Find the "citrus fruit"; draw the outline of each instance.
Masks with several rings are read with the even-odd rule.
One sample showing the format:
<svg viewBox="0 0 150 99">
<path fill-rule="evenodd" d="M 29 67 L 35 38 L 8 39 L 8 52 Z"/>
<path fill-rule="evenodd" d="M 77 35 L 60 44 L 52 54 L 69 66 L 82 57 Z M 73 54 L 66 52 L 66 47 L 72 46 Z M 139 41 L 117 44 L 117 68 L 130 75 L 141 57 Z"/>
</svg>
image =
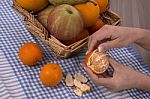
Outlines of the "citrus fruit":
<svg viewBox="0 0 150 99">
<path fill-rule="evenodd" d="M 108 59 L 107 58 L 105 54 L 101 52 L 98 51 L 98 49 L 95 50 L 89 53 L 86 57 L 85 63 L 87 67 L 89 67 L 94 73 L 99 74 L 103 73 L 108 69 L 109 65 Z"/>
<path fill-rule="evenodd" d="M 26 43 L 22 46 L 20 48 L 18 54 L 20 59 L 24 64 L 29 65 L 34 65 L 38 62 L 42 60 L 42 51 L 40 47 L 37 43 L 31 42 L 27 42 L 29 43 Z"/>
<path fill-rule="evenodd" d="M 94 25 L 88 28 L 89 33 L 92 34 L 98 30 L 106 24 L 99 18 L 98 19 Z"/>
<path fill-rule="evenodd" d="M 40 74 L 40 78 L 43 84 L 49 86 L 55 86 L 60 83 L 60 82 L 62 79 L 62 72 L 61 68 L 59 64 L 50 63 L 45 65 L 44 65 L 41 70 Z"/>
<path fill-rule="evenodd" d="M 99 6 L 100 10 L 100 13 L 102 13 L 106 11 L 109 3 L 109 0 L 93 0 L 96 1 Z"/>
<path fill-rule="evenodd" d="M 49 1 L 47 0 L 16 0 L 17 3 L 23 8 L 29 11 L 31 11 L 36 12 L 41 10 L 45 8 L 49 3 Z"/>
<path fill-rule="evenodd" d="M 94 23 L 95 25 L 95 23 L 97 20 L 98 19 L 100 10 L 98 5 L 96 3 L 92 2 L 85 2 L 87 3 L 77 4 L 73 6 L 77 9 L 78 9 L 78 10 L 80 13 L 84 23 L 84 27 L 86 28 L 92 26 Z"/>
<path fill-rule="evenodd" d="M 83 83 L 85 83 L 89 80 L 87 78 L 80 73 L 76 73 L 74 76 L 74 78 Z"/>
<path fill-rule="evenodd" d="M 67 73 L 67 75 L 65 79 L 65 82 L 67 86 L 74 86 L 74 82 L 72 81 L 74 81 L 72 75 L 69 73 Z"/>
</svg>

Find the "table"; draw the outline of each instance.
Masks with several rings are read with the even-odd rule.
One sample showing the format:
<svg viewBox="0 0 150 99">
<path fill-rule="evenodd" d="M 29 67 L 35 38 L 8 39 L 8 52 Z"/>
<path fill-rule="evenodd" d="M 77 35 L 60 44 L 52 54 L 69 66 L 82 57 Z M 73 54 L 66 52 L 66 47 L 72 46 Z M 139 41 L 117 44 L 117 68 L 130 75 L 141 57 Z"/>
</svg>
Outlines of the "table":
<svg viewBox="0 0 150 99">
<path fill-rule="evenodd" d="M 63 79 L 59 85 L 55 87 L 47 87 L 43 85 L 40 81 L 39 77 L 39 73 L 42 66 L 47 63 L 59 63 L 61 66 L 63 70 L 63 75 L 66 75 L 69 71 L 72 75 L 73 74 L 77 72 L 82 72 L 80 73 L 84 74 L 87 78 L 88 76 L 82 67 L 80 63 L 84 60 L 85 56 L 85 53 L 87 49 L 86 47 L 80 52 L 77 55 L 67 59 L 59 59 L 55 57 L 53 52 L 47 48 L 45 44 L 42 43 L 39 39 L 32 35 L 27 31 L 27 28 L 22 18 L 12 7 L 12 1 L 10 0 L 1 0 L 0 3 L 0 97 L 1 99 L 6 98 L 4 99 L 11 98 L 42 98 L 47 99 L 45 98 L 68 99 L 77 98 L 75 94 L 73 93 L 73 89 L 69 87 L 65 86 L 64 80 L 64 76 Z M 123 99 L 127 98 L 132 99 L 142 99 L 140 98 L 149 99 L 150 97 L 150 93 L 143 92 L 142 90 L 134 89 L 126 90 L 114 93 L 109 91 L 105 87 L 101 86 L 98 87 L 94 85 L 94 83 L 89 79 L 89 83 L 92 88 L 92 90 L 90 93 L 86 93 L 81 97 L 78 98 L 89 99 L 95 99 L 99 98 L 110 99 Z M 107 53 L 121 63 L 130 66 L 143 73 L 150 75 L 150 66 L 144 63 L 143 59 L 141 58 L 139 54 L 134 51 L 131 47 L 125 47 L 127 48 L 113 49 L 111 50 Z M 29 41 L 33 41 L 37 43 L 42 47 L 43 53 L 43 58 L 42 62 L 32 67 L 26 66 L 19 60 L 18 53 L 20 46 Z"/>
</svg>

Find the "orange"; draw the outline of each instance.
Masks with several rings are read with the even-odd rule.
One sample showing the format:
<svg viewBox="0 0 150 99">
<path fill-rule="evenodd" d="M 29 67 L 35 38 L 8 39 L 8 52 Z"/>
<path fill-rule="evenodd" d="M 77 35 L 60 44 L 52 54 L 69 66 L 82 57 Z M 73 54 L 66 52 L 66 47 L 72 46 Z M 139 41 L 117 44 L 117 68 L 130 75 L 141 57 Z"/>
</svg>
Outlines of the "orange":
<svg viewBox="0 0 150 99">
<path fill-rule="evenodd" d="M 19 54 L 18 52 L 19 56 L 19 57 L 24 64 L 29 65 L 34 65 L 38 62 L 42 60 L 42 51 L 39 45 L 35 43 L 31 42 L 27 43 L 22 46 L 21 47 L 19 50 Z"/>
<path fill-rule="evenodd" d="M 97 49 L 93 51 L 88 54 L 87 55 L 85 61 L 86 66 L 90 68 L 93 72 L 97 74 L 101 74 L 105 72 L 108 68 L 109 66 L 109 62 L 105 54 L 101 52 L 97 51 L 99 50 Z"/>
<path fill-rule="evenodd" d="M 63 76 L 61 68 L 59 64 L 50 63 L 45 65 L 44 65 L 41 70 L 40 75 L 40 79 L 44 85 L 51 86 L 57 86 L 55 85 L 59 84 L 62 79 L 62 74 Z"/>
<path fill-rule="evenodd" d="M 106 24 L 99 18 L 94 25 L 88 28 L 89 33 L 92 34 L 98 30 Z"/>
<path fill-rule="evenodd" d="M 89 36 L 89 32 L 85 29 L 83 30 L 82 31 L 82 32 L 78 34 L 75 38 L 69 41 L 61 41 L 62 43 L 68 46 L 76 42 L 85 38 Z"/>
<path fill-rule="evenodd" d="M 88 53 L 85 58 L 85 62 L 86 66 L 88 65 L 90 60 L 89 60 L 93 52 L 93 51 L 89 53 Z"/>
<path fill-rule="evenodd" d="M 49 3 L 49 1 L 47 0 L 16 0 L 16 1 L 20 6 L 29 11 L 31 11 L 36 12 L 41 10 L 45 8 Z"/>
<path fill-rule="evenodd" d="M 79 13 L 80 12 L 82 19 L 83 17 L 84 27 L 86 28 L 91 26 L 94 25 L 97 20 L 98 19 L 100 10 L 98 5 L 96 3 L 92 2 L 87 2 L 85 3 L 74 5 L 75 8 L 78 9 Z"/>
<path fill-rule="evenodd" d="M 92 1 L 96 1 L 99 6 L 100 9 L 100 13 L 102 13 L 106 11 L 109 3 L 109 0 L 94 0 Z"/>
</svg>

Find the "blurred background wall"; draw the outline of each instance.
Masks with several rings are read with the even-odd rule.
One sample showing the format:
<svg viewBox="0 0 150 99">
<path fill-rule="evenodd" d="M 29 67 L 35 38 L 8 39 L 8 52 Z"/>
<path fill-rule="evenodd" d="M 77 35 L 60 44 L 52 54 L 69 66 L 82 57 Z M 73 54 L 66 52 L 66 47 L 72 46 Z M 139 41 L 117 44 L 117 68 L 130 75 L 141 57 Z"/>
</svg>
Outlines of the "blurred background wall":
<svg viewBox="0 0 150 99">
<path fill-rule="evenodd" d="M 150 29 L 150 0 L 110 0 L 111 2 L 111 9 L 121 16 L 122 20 L 122 26 L 133 27 L 137 27 L 141 28 Z M 147 51 L 139 46 L 135 44 L 131 45 L 142 57 L 146 63 L 148 63 L 150 66 L 150 51 Z"/>
</svg>

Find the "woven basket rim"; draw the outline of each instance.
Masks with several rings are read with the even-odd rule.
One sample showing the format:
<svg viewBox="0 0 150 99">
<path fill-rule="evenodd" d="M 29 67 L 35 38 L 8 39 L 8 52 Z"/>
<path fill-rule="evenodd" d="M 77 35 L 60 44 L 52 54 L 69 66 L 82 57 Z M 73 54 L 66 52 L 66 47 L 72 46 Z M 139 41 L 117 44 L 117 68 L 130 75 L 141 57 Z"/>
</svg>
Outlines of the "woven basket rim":
<svg viewBox="0 0 150 99">
<path fill-rule="evenodd" d="M 23 18 L 27 25 L 27 27 L 30 33 L 31 33 L 37 37 L 47 45 L 56 55 L 57 56 L 63 58 L 67 58 L 75 53 L 76 53 L 83 47 L 87 44 L 88 37 L 87 37 L 72 44 L 68 46 L 63 44 L 57 39 L 53 36 L 52 35 L 48 35 L 48 32 L 46 28 L 35 18 L 33 14 L 24 9 L 16 3 L 16 0 L 13 1 L 13 6 L 17 11 L 18 12 L 23 16 Z M 119 25 L 121 21 L 121 19 L 119 15 L 109 9 L 109 10 L 106 11 L 106 15 L 109 14 L 107 15 L 111 14 L 115 19 L 116 17 L 116 21 L 111 24 L 112 25 Z M 108 19 L 106 18 L 107 20 L 111 20 L 111 17 L 110 19 L 108 15 Z"/>
</svg>

